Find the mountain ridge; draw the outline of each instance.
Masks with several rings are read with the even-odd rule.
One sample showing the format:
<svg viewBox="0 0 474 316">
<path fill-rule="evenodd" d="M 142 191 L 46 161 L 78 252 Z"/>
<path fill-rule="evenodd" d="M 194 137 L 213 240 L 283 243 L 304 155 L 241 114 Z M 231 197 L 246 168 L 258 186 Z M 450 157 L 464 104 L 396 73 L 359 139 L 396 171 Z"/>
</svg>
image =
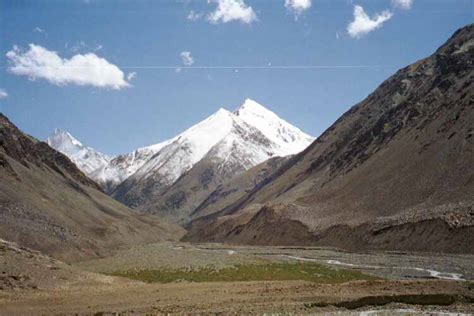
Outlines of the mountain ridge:
<svg viewBox="0 0 474 316">
<path fill-rule="evenodd" d="M 288 155 L 301 150 L 314 139 L 297 128 L 288 123 L 269 110 L 251 99 L 247 98 L 235 111 L 231 112 L 221 107 L 212 115 L 174 137 L 159 143 L 137 149 L 129 153 L 111 157 L 84 145 L 68 132 L 57 129 L 47 140 L 49 145 L 67 155 L 90 177 L 99 183 L 107 193 L 112 193 L 117 186 L 139 171 L 148 161 L 165 147 L 179 140 L 184 135 L 190 135 L 194 129 L 199 133 L 204 144 L 196 147 L 194 151 L 201 151 L 193 158 L 174 176 L 169 175 L 169 182 L 175 181 L 210 150 L 216 143 L 224 138 L 227 132 L 218 130 L 222 127 L 230 128 L 229 119 L 233 120 L 237 117 L 246 123 L 264 130 L 263 134 L 277 144 L 273 149 L 277 155 Z M 205 133 L 199 132 L 198 128 L 214 119 L 218 122 L 213 127 L 213 131 L 209 130 Z M 141 170 L 142 174 L 136 176 L 144 176 L 148 170 Z M 206 137 L 210 143 L 206 144 Z M 271 133 L 272 127 L 275 132 Z M 147 167 L 153 169 L 152 165 Z M 197 143 L 197 139 L 192 142 Z"/>
<path fill-rule="evenodd" d="M 186 221 L 197 205 L 203 202 L 205 195 L 230 178 L 255 166 L 272 157 L 292 155 L 302 150 L 311 143 L 314 139 L 255 101 L 247 98 L 237 109 L 232 112 L 221 107 L 213 114 L 174 137 L 160 143 L 138 149 L 128 154 L 110 157 L 83 145 L 68 132 L 58 131 L 48 139 L 48 143 L 70 157 L 87 175 L 99 183 L 105 191 L 126 205 L 153 213 L 171 214 L 172 220 L 182 220 Z M 195 194 L 192 203 L 182 202 L 183 194 L 189 198 L 192 190 Z M 179 203 L 185 203 L 174 210 L 177 214 L 172 216 L 169 207 L 176 208 Z M 183 180 L 194 184 L 193 189 L 187 184 L 182 187 Z M 199 170 L 193 172 L 194 165 Z M 201 180 L 195 181 L 194 176 Z M 178 189 L 173 188 L 174 183 Z"/>
</svg>

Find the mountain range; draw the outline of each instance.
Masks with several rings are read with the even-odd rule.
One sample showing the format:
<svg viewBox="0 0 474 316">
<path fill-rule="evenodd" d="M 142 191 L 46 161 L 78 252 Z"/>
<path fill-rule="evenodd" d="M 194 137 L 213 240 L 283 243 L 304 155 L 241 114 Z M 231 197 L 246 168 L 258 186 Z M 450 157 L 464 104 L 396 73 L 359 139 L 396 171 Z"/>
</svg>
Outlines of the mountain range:
<svg viewBox="0 0 474 316">
<path fill-rule="evenodd" d="M 129 206 L 168 217 L 175 221 L 186 221 L 194 210 L 216 186 L 272 157 L 288 156 L 304 150 L 314 139 L 253 100 L 247 99 L 236 111 L 230 112 L 222 108 L 206 119 L 173 138 L 155 145 L 139 149 L 131 153 L 112 158 L 83 145 L 67 132 L 58 130 L 47 140 L 48 144 L 71 158 L 79 168 L 96 181 L 108 192 L 118 200 Z"/>
<path fill-rule="evenodd" d="M 81 170 L 89 177 L 98 183 L 105 191 L 110 193 L 115 187 L 135 172 L 157 152 L 164 144 L 158 144 L 146 147 L 140 148 L 130 153 L 111 157 L 96 150 L 90 147 L 85 146 L 68 132 L 57 128 L 46 140 L 47 144 L 70 158 L 76 165 Z"/>
</svg>

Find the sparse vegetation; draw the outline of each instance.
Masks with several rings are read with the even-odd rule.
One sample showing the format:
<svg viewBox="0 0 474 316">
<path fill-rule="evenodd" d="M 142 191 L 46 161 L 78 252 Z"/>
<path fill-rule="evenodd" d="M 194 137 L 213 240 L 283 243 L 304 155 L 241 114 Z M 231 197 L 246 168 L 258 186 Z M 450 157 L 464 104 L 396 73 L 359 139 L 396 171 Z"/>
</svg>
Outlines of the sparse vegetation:
<svg viewBox="0 0 474 316">
<path fill-rule="evenodd" d="M 174 269 L 169 268 L 133 270 L 115 272 L 111 275 L 125 277 L 149 283 L 167 283 L 179 281 L 200 282 L 221 282 L 244 281 L 261 281 L 302 280 L 320 283 L 340 283 L 355 280 L 371 280 L 376 278 L 356 271 L 340 270 L 336 270 L 312 263 L 282 263 L 254 264 L 243 264 L 220 269 L 213 267 Z"/>
</svg>

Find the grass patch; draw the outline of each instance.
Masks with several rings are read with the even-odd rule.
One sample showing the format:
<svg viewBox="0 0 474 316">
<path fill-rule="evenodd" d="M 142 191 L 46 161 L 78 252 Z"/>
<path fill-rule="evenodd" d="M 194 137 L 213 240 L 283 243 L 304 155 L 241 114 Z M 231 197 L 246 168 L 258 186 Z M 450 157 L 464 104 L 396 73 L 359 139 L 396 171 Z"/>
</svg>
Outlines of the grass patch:
<svg viewBox="0 0 474 316">
<path fill-rule="evenodd" d="M 200 282 L 222 282 L 245 281 L 296 280 L 302 280 L 320 283 L 340 283 L 355 280 L 373 280 L 378 278 L 355 271 L 343 270 L 336 270 L 318 264 L 310 263 L 270 263 L 266 264 L 244 264 L 226 268 L 218 269 L 211 267 L 180 269 L 163 268 L 152 270 L 132 270 L 116 272 L 111 275 L 125 277 L 150 283 L 167 283 L 179 281 Z"/>
</svg>

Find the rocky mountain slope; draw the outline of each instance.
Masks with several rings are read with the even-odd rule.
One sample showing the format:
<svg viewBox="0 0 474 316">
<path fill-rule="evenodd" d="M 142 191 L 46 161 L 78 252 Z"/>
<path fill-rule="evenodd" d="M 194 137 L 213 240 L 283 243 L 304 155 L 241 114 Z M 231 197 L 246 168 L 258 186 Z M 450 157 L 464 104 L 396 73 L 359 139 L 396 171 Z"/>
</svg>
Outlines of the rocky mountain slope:
<svg viewBox="0 0 474 316">
<path fill-rule="evenodd" d="M 246 194 L 217 211 L 213 209 L 208 215 L 191 222 L 185 240 L 200 241 L 220 241 L 257 244 L 299 245 L 304 244 L 337 246 L 355 250 L 368 248 L 454 252 L 474 252 L 474 90 L 474 24 L 459 30 L 431 56 L 402 69 L 384 82 L 370 95 L 343 115 L 310 146 L 303 152 L 290 159 L 264 181 L 256 185 Z"/>
<path fill-rule="evenodd" d="M 65 260 L 74 260 L 86 257 L 102 255 L 119 246 L 178 238 L 183 233 L 180 228 L 145 214 L 139 214 L 114 200 L 102 192 L 97 184 L 84 175 L 69 158 L 48 146 L 45 142 L 41 142 L 23 133 L 2 114 L 0 114 L 0 238 L 19 244 Z"/>
<path fill-rule="evenodd" d="M 117 187 L 113 194 L 115 198 L 130 206 L 153 213 L 168 217 L 173 221 L 186 222 L 199 204 L 203 202 L 216 186 L 272 157 L 294 154 L 304 149 L 313 139 L 254 101 L 246 100 L 242 106 L 234 113 L 221 109 L 205 120 L 192 127 L 176 137 L 160 150 L 134 174 Z"/>
</svg>

